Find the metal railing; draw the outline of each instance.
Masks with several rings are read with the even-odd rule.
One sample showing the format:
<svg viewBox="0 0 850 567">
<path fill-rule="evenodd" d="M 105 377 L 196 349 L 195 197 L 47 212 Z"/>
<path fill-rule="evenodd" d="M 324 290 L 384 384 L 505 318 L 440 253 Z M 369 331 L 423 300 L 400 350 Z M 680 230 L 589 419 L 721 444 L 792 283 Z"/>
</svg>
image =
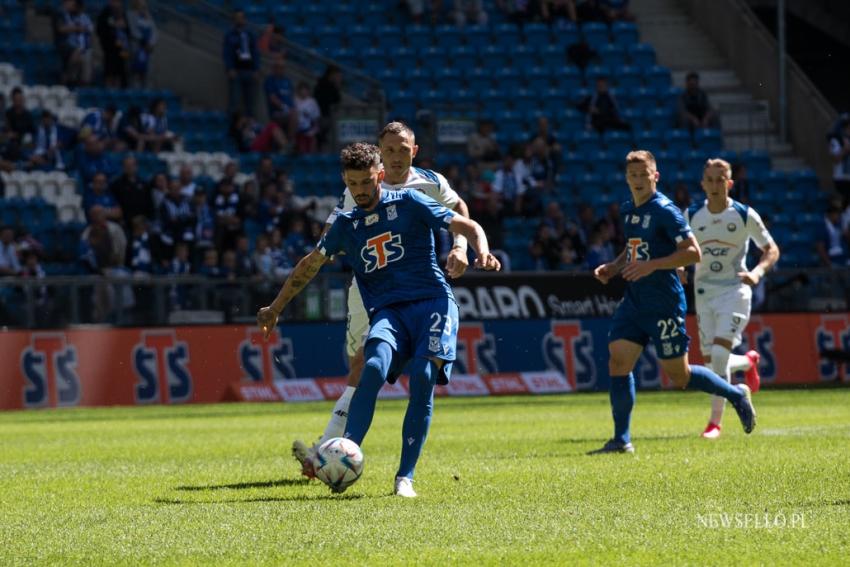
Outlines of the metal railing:
<svg viewBox="0 0 850 567">
<path fill-rule="evenodd" d="M 0 326 L 15 328 L 62 328 L 70 325 L 103 324 L 119 326 L 158 326 L 196 324 L 253 323 L 258 308 L 272 302 L 283 281 L 253 278 L 226 280 L 195 276 L 121 277 L 111 278 L 99 276 L 65 276 L 42 278 L 0 278 Z M 770 273 L 754 294 L 753 312 L 843 312 L 850 309 L 850 269 L 820 269 L 778 270 Z M 283 315 L 283 320 L 302 321 L 340 321 L 347 317 L 346 292 L 350 275 L 338 272 L 322 273 L 292 302 Z M 561 274 L 552 271 L 551 278 L 564 278 Z M 502 276 L 494 274 L 489 279 L 497 280 Z"/>
</svg>

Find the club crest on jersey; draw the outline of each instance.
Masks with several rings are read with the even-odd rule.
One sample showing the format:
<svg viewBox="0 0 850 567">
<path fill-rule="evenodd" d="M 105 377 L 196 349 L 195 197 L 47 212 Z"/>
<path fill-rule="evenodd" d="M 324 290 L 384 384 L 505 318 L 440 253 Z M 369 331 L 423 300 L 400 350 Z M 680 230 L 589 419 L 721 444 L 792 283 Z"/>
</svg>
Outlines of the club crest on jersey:
<svg viewBox="0 0 850 567">
<path fill-rule="evenodd" d="M 440 352 L 441 348 L 440 341 L 440 337 L 429 337 L 429 351 L 437 353 Z"/>
<path fill-rule="evenodd" d="M 370 273 L 377 269 L 383 269 L 390 263 L 400 260 L 404 255 L 404 248 L 401 241 L 401 235 L 388 231 L 368 239 L 365 246 L 361 250 L 361 258 L 364 263 L 364 272 Z"/>
<path fill-rule="evenodd" d="M 370 226 L 378 222 L 379 218 L 378 214 L 371 214 L 365 218 L 365 224 L 366 226 Z"/>
<path fill-rule="evenodd" d="M 398 215 L 396 205 L 392 205 L 387 207 L 387 220 L 392 220 L 396 219 Z"/>
<path fill-rule="evenodd" d="M 727 230 L 730 232 L 735 232 L 737 229 L 737 225 L 734 223 L 729 223 L 727 226 Z"/>
</svg>

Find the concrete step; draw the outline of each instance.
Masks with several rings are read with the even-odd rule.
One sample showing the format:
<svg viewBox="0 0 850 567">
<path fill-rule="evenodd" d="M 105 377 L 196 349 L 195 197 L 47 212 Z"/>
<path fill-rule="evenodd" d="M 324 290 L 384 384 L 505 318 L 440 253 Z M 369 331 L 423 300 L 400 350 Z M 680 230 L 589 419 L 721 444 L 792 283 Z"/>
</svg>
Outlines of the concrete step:
<svg viewBox="0 0 850 567">
<path fill-rule="evenodd" d="M 772 167 L 777 170 L 789 172 L 807 168 L 809 167 L 803 159 L 796 156 L 792 156 L 784 157 L 786 156 L 772 157 Z"/>
<path fill-rule="evenodd" d="M 712 92 L 731 91 L 743 91 L 743 87 L 741 82 L 735 73 L 727 68 L 713 69 L 704 71 L 700 70 L 700 85 L 710 96 Z M 683 70 L 674 70 L 672 74 L 674 85 L 684 86 L 685 82 L 685 78 L 689 71 Z"/>
</svg>

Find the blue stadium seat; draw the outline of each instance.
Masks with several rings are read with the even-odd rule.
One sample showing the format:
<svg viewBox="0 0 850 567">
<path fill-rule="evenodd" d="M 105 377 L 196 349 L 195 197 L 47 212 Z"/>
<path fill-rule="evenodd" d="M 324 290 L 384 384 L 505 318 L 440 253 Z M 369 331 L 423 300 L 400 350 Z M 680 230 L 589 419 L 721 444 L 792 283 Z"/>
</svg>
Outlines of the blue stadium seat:
<svg viewBox="0 0 850 567">
<path fill-rule="evenodd" d="M 433 36 L 435 45 L 448 49 L 462 45 L 462 36 L 461 29 L 454 25 L 446 24 L 442 24 L 435 28 Z"/>
<path fill-rule="evenodd" d="M 668 172 L 678 171 L 683 168 L 682 152 L 675 150 L 665 150 L 654 153 L 658 166 L 659 171 L 670 171 Z"/>
<path fill-rule="evenodd" d="M 778 198 L 779 196 L 788 192 L 791 187 L 787 174 L 782 171 L 772 170 L 767 172 L 760 180 L 760 184 L 764 191 L 772 198 Z"/>
<path fill-rule="evenodd" d="M 609 31 L 607 25 L 597 22 L 586 22 L 581 27 L 581 33 L 587 43 L 592 47 L 598 51 L 605 45 L 609 44 Z"/>
<path fill-rule="evenodd" d="M 516 69 L 509 67 L 503 67 L 496 72 L 494 78 L 497 88 L 505 90 L 507 92 L 511 92 L 521 87 L 522 82 L 519 74 Z"/>
<path fill-rule="evenodd" d="M 577 151 L 588 153 L 590 153 L 602 151 L 603 147 L 601 137 L 594 131 L 583 130 L 576 133 L 572 140 L 573 148 Z"/>
<path fill-rule="evenodd" d="M 617 154 L 613 152 L 602 150 L 597 151 L 588 151 L 584 152 L 593 171 L 601 176 L 606 175 L 611 171 L 616 168 L 618 164 L 622 162 L 624 155 Z"/>
<path fill-rule="evenodd" d="M 615 43 L 621 46 L 630 46 L 637 43 L 639 40 L 639 34 L 637 25 L 631 22 L 616 21 L 612 25 L 612 34 Z"/>
<path fill-rule="evenodd" d="M 554 43 L 558 45 L 562 50 L 568 46 L 577 43 L 580 37 L 580 32 L 578 26 L 572 22 L 562 22 L 553 29 L 552 34 Z"/>
<path fill-rule="evenodd" d="M 628 152 L 632 150 L 634 146 L 631 133 L 617 130 L 609 130 L 604 133 L 603 140 L 606 148 L 608 152 L 614 155 L 625 156 Z"/>
<path fill-rule="evenodd" d="M 421 25 L 411 25 L 403 29 L 403 37 L 406 44 L 409 48 L 416 50 L 422 49 L 433 45 L 432 35 L 432 31 L 429 26 Z M 384 45 L 383 40 L 381 45 Z"/>
<path fill-rule="evenodd" d="M 468 115 L 474 115 L 477 111 L 479 99 L 479 93 L 471 91 L 467 89 L 459 88 L 453 92 L 450 100 L 453 111 L 464 113 Z"/>
<path fill-rule="evenodd" d="M 564 186 L 571 186 L 572 180 L 577 176 L 590 172 L 590 165 L 586 159 L 584 153 L 567 151 L 561 154 L 561 161 L 563 168 L 563 182 Z"/>
<path fill-rule="evenodd" d="M 461 90 L 463 86 L 463 78 L 461 73 L 459 70 L 449 67 L 442 67 L 437 69 L 435 79 L 437 87 L 444 90 Z"/>
<path fill-rule="evenodd" d="M 504 48 L 505 49 L 511 49 L 519 44 L 521 40 L 520 30 L 516 24 L 506 22 L 491 26 L 491 42 Z"/>
<path fill-rule="evenodd" d="M 301 18 L 305 26 L 316 28 L 325 25 L 332 20 L 330 12 L 320 1 L 319 3 L 306 3 L 302 5 L 300 10 L 301 14 Z"/>
<path fill-rule="evenodd" d="M 468 46 L 458 46 L 450 50 L 449 62 L 452 67 L 462 72 L 466 72 L 474 68 L 478 65 L 477 55 L 477 51 L 475 48 Z"/>
<path fill-rule="evenodd" d="M 486 46 L 490 43 L 490 27 L 486 25 L 473 24 L 475 25 L 468 25 L 464 28 L 462 37 L 465 41 L 466 45 L 475 49 Z"/>
<path fill-rule="evenodd" d="M 651 119 L 645 112 L 635 108 L 621 108 L 621 117 L 629 124 L 631 125 L 634 130 L 647 130 L 652 128 L 653 126 Z"/>
<path fill-rule="evenodd" d="M 509 103 L 515 111 L 526 114 L 530 119 L 534 114 L 535 112 L 540 110 L 540 107 L 538 103 L 538 92 L 531 89 L 524 88 L 520 88 L 513 91 L 512 95 L 508 100 Z"/>
<path fill-rule="evenodd" d="M 672 84 L 672 79 L 670 70 L 662 66 L 656 65 L 647 69 L 644 75 L 646 86 L 656 88 L 669 88 Z"/>
<path fill-rule="evenodd" d="M 340 26 L 329 24 L 320 26 L 318 30 L 319 44 L 316 49 L 325 53 L 329 52 L 329 50 L 341 47 L 343 35 L 342 29 Z"/>
<path fill-rule="evenodd" d="M 667 131 L 665 138 L 665 145 L 668 150 L 675 150 L 684 153 L 689 152 L 692 148 L 691 135 L 689 131 L 685 129 L 672 129 Z"/>
<path fill-rule="evenodd" d="M 508 100 L 505 93 L 502 89 L 492 88 L 480 92 L 479 94 L 484 111 L 485 110 L 491 113 L 497 113 L 508 109 Z"/>
<path fill-rule="evenodd" d="M 507 51 L 504 47 L 497 45 L 486 45 L 478 49 L 478 58 L 481 65 L 486 69 L 500 69 L 509 66 Z"/>
<path fill-rule="evenodd" d="M 475 68 L 465 75 L 465 81 L 468 89 L 477 92 L 482 92 L 488 90 L 494 86 L 492 73 L 489 69 Z"/>
<path fill-rule="evenodd" d="M 666 129 L 674 126 L 674 111 L 670 108 L 656 108 L 650 112 L 649 116 L 651 117 L 653 128 L 660 129 Z"/>
<path fill-rule="evenodd" d="M 585 71 L 585 75 L 588 86 L 593 87 L 597 78 L 607 78 L 610 86 L 613 83 L 611 69 L 603 65 L 590 65 Z"/>
<path fill-rule="evenodd" d="M 539 54 L 543 65 L 552 69 L 558 69 L 565 68 L 568 64 L 565 47 L 558 45 L 550 45 L 540 50 Z M 578 71 L 575 67 L 571 67 L 577 71 Z"/>
<path fill-rule="evenodd" d="M 638 110 L 644 113 L 649 113 L 657 108 L 657 100 L 655 91 L 653 89 L 639 88 L 632 92 L 633 107 Z"/>
<path fill-rule="evenodd" d="M 764 176 L 771 168 L 770 156 L 766 152 L 759 150 L 750 150 L 748 151 L 741 152 L 740 157 L 743 162 L 746 166 L 750 177 L 757 176 Z"/>
<path fill-rule="evenodd" d="M 418 52 L 419 60 L 423 67 L 435 70 L 441 69 L 447 67 L 449 63 L 448 51 L 443 46 L 430 46 L 419 50 Z"/>
<path fill-rule="evenodd" d="M 522 32 L 523 44 L 532 48 L 538 51 L 552 43 L 552 39 L 549 27 L 541 23 L 528 23 L 523 26 Z"/>
<path fill-rule="evenodd" d="M 648 44 L 636 44 L 628 48 L 628 55 L 632 65 L 643 68 L 652 68 L 656 63 L 656 56 L 654 48 Z"/>
<path fill-rule="evenodd" d="M 508 56 L 512 66 L 516 69 L 519 70 L 535 66 L 541 63 L 538 57 L 536 49 L 532 47 L 520 44 L 521 45 L 516 45 L 508 51 Z"/>
<path fill-rule="evenodd" d="M 642 87 L 641 69 L 637 67 L 623 65 L 614 69 L 612 77 L 618 89 L 623 90 L 634 91 Z"/>
<path fill-rule="evenodd" d="M 523 80 L 527 88 L 532 89 L 540 93 L 542 93 L 552 86 L 551 72 L 547 68 L 539 66 L 534 66 L 522 69 L 524 76 Z"/>
<path fill-rule="evenodd" d="M 342 47 L 331 50 L 329 57 L 343 66 L 352 67 L 358 67 L 362 59 L 357 51 L 349 47 Z"/>
<path fill-rule="evenodd" d="M 346 35 L 346 42 L 348 47 L 356 51 L 360 51 L 374 46 L 375 40 L 375 33 L 374 29 L 363 25 L 356 25 L 351 27 Z"/>
<path fill-rule="evenodd" d="M 580 72 L 576 67 L 570 66 L 564 66 L 552 69 L 552 74 L 555 86 L 565 93 L 570 93 L 583 87 L 583 81 Z"/>
<path fill-rule="evenodd" d="M 599 54 L 603 64 L 613 68 L 620 67 L 626 65 L 626 54 L 624 49 L 622 46 L 614 44 L 606 44 L 600 49 Z"/>
<path fill-rule="evenodd" d="M 722 149 L 722 137 L 719 129 L 697 129 L 695 132 L 695 144 L 697 148 L 706 152 L 714 154 L 718 152 Z"/>
<path fill-rule="evenodd" d="M 398 25 L 384 24 L 378 27 L 376 37 L 378 44 L 382 48 L 384 53 L 391 48 L 394 51 L 402 46 L 404 38 L 401 28 Z"/>
<path fill-rule="evenodd" d="M 395 68 L 404 69 L 409 69 L 417 65 L 418 54 L 417 51 L 408 47 L 393 47 L 393 60 Z"/>
<path fill-rule="evenodd" d="M 601 175 L 597 173 L 586 173 L 578 176 L 576 185 L 579 197 L 582 201 L 590 203 L 597 195 L 603 192 L 604 186 Z"/>
<path fill-rule="evenodd" d="M 573 132 L 583 129 L 585 125 L 585 115 L 577 110 L 569 107 L 563 108 L 563 106 L 560 112 L 552 113 L 552 115 L 559 124 L 561 129 L 568 129 Z"/>
<path fill-rule="evenodd" d="M 810 169 L 803 169 L 801 170 L 793 171 L 790 176 L 792 190 L 802 195 L 812 194 L 820 191 L 820 187 L 816 173 Z"/>
</svg>

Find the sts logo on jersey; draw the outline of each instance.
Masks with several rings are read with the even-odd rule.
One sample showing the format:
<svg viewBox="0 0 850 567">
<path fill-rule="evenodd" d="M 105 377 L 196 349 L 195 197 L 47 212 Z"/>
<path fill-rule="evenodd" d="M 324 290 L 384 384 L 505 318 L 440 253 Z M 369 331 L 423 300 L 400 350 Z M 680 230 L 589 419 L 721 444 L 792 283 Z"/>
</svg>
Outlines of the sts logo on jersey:
<svg viewBox="0 0 850 567">
<path fill-rule="evenodd" d="M 53 407 L 78 405 L 81 397 L 81 386 L 79 376 L 75 373 L 78 359 L 75 347 L 67 344 L 64 334 L 48 334 L 34 333 L 31 338 L 30 346 L 23 350 L 20 357 L 20 368 L 26 383 L 23 392 L 24 406 L 28 408 L 47 406 Z"/>
<path fill-rule="evenodd" d="M 629 238 L 627 244 L 627 262 L 643 261 L 647 261 L 651 259 L 649 253 L 649 245 L 640 238 Z"/>
<path fill-rule="evenodd" d="M 361 258 L 365 264 L 365 272 L 370 273 L 377 269 L 383 269 L 390 263 L 400 260 L 404 255 L 404 250 L 401 240 L 401 235 L 387 231 L 368 239 L 366 244 L 361 250 Z"/>
<path fill-rule="evenodd" d="M 551 322 L 551 330 L 543 337 L 543 356 L 547 369 L 559 371 L 568 381 L 573 389 L 590 389 L 595 385 L 596 379 L 595 365 L 592 354 L 593 342 L 590 332 L 582 330 L 580 322 L 576 320 L 560 321 L 556 320 Z"/>
<path fill-rule="evenodd" d="M 189 349 L 186 342 L 177 341 L 175 331 L 147 331 L 142 333 L 142 339 L 132 350 L 132 361 L 134 370 L 139 380 L 135 386 L 135 395 L 136 403 L 177 403 L 189 401 L 192 395 L 192 379 L 187 367 L 189 360 Z"/>
<path fill-rule="evenodd" d="M 815 331 L 816 351 L 819 353 L 826 350 L 850 350 L 850 318 L 846 315 L 821 315 L 820 324 Z M 850 365 L 843 365 L 844 376 L 838 376 L 839 368 L 835 362 L 822 358 L 819 367 L 820 379 L 825 380 L 831 380 L 850 377 Z"/>
<path fill-rule="evenodd" d="M 239 362 L 245 373 L 245 380 L 261 382 L 270 382 L 281 379 L 296 378 L 296 373 L 293 365 L 294 359 L 293 343 L 291 338 L 281 338 L 277 329 L 272 332 L 269 340 L 265 340 L 261 331 L 255 328 L 249 328 L 246 332 L 246 339 L 241 342 L 238 349 Z"/>
<path fill-rule="evenodd" d="M 493 374 L 499 372 L 496 357 L 496 343 L 493 334 L 484 332 L 484 327 L 481 322 L 475 323 L 461 323 L 458 330 L 456 360 L 454 366 L 455 372 L 459 374 Z"/>
</svg>

